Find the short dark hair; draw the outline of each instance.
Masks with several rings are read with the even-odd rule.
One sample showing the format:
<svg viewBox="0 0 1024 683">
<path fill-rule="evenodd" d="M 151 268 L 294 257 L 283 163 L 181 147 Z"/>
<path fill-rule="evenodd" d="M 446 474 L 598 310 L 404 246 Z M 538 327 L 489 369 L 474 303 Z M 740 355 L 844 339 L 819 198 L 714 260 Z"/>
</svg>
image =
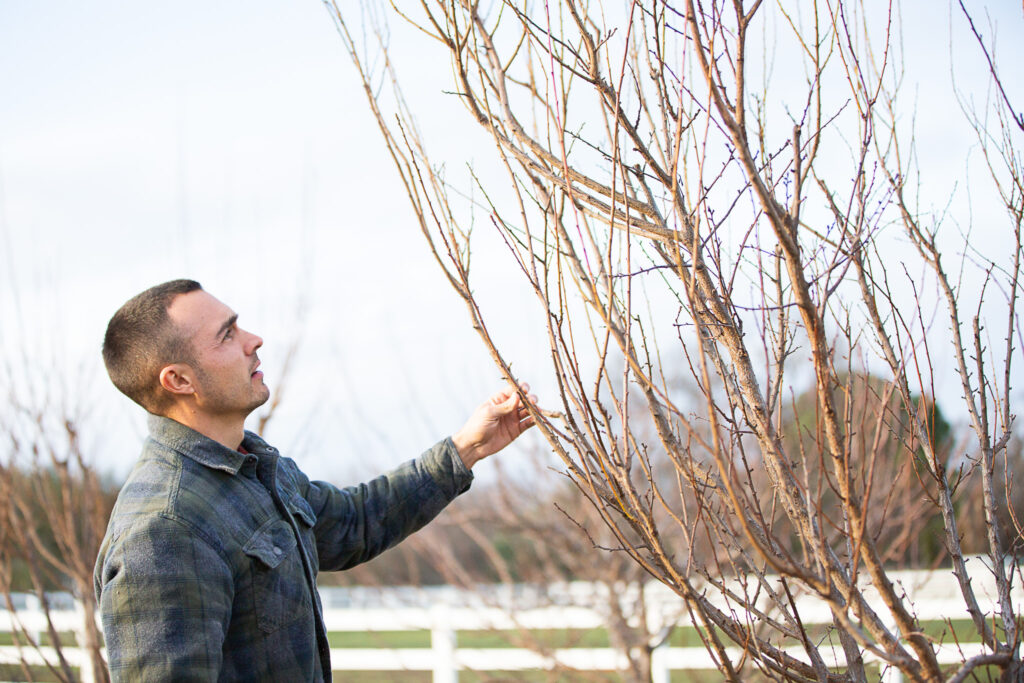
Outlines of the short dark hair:
<svg viewBox="0 0 1024 683">
<path fill-rule="evenodd" d="M 169 317 L 168 310 L 173 300 L 179 295 L 203 289 L 197 281 L 186 279 L 177 279 L 149 288 L 126 302 L 111 318 L 106 329 L 102 351 L 105 366 L 114 385 L 123 393 L 151 413 L 158 413 L 166 407 L 169 397 L 160 389 L 159 374 L 161 369 L 171 363 L 193 363 L 193 354 L 190 341 L 184 338 Z"/>
</svg>

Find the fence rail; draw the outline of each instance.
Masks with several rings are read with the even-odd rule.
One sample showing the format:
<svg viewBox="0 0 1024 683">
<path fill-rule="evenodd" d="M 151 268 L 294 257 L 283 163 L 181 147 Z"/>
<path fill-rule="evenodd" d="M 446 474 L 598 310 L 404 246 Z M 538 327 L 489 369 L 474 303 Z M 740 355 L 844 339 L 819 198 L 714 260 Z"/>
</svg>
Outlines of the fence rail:
<svg viewBox="0 0 1024 683">
<path fill-rule="evenodd" d="M 611 589 L 624 604 L 644 600 L 648 633 L 665 634 L 669 628 L 693 628 L 683 602 L 662 584 L 650 583 L 641 590 L 584 583 L 547 586 L 483 586 L 473 592 L 442 588 L 321 589 L 325 621 L 329 633 L 430 631 L 430 647 L 411 648 L 331 648 L 334 671 L 432 671 L 434 683 L 457 683 L 459 670 L 510 671 L 563 668 L 585 671 L 615 671 L 627 668 L 626 654 L 609 647 L 568 647 L 541 653 L 523 648 L 475 648 L 458 646 L 458 632 L 566 629 L 575 630 L 605 629 L 608 623 L 607 606 Z M 956 581 L 949 570 L 893 572 L 889 575 L 906 591 L 908 602 L 922 621 L 947 623 L 969 618 Z M 668 683 L 672 670 L 716 669 L 715 661 L 703 647 L 676 647 L 661 642 L 652 652 L 652 682 Z M 46 616 L 37 598 L 17 595 L 14 611 L 0 610 L 0 634 L 10 634 L 20 622 L 38 644 L 38 636 L 48 631 Z M 57 633 L 75 633 L 79 643 L 85 616 L 81 606 L 63 595 L 50 609 L 50 618 Z M 969 562 L 973 586 L 989 619 L 999 612 L 992 572 L 979 559 Z M 40 667 L 57 660 L 55 648 L 0 645 L 0 664 L 23 662 Z M 940 663 L 953 665 L 984 652 L 981 642 L 959 642 L 951 636 L 936 646 Z M 833 615 L 827 605 L 813 596 L 805 595 L 796 598 L 796 608 L 804 625 L 830 624 Z M 87 654 L 75 646 L 61 648 L 66 661 L 79 669 L 83 683 L 95 680 Z M 899 673 L 865 652 L 865 661 L 877 663 L 881 678 L 888 683 L 902 681 Z M 845 664 L 842 647 L 835 647 L 826 663 L 837 668 Z M 1016 605 L 1024 603 L 1024 591 L 1018 586 L 1011 597 Z M 805 661 L 806 653 L 797 646 L 786 651 L 792 656 Z M 736 580 L 731 589 L 742 592 L 756 587 Z M 742 654 L 737 648 L 726 651 L 735 659 Z M 731 605 L 721 600 L 718 606 L 729 609 Z"/>
</svg>

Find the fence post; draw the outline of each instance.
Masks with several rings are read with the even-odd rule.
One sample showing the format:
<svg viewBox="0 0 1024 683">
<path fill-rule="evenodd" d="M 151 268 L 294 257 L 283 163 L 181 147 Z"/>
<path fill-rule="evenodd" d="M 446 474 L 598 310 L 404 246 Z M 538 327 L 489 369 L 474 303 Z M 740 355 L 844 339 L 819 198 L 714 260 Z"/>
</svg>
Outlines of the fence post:
<svg viewBox="0 0 1024 683">
<path fill-rule="evenodd" d="M 444 605 L 438 604 L 431 608 L 432 618 L 431 641 L 434 662 L 433 671 L 433 683 L 458 683 L 458 671 L 456 659 L 456 633 L 453 627 L 448 608 Z"/>
<path fill-rule="evenodd" d="M 657 595 L 658 585 L 655 581 L 649 581 L 641 586 L 641 598 L 644 602 L 645 608 L 647 633 L 651 635 L 651 648 L 650 667 L 651 683 L 670 683 L 671 676 L 668 658 L 669 637 L 674 626 L 668 622 L 676 622 L 678 617 L 671 617 L 665 613 L 664 605 Z"/>
<path fill-rule="evenodd" d="M 95 683 L 96 675 L 91 651 L 85 646 L 87 641 L 85 619 L 90 618 L 95 618 L 94 615 L 88 614 L 82 601 L 76 597 L 74 604 L 74 610 L 78 619 L 75 631 L 76 647 L 79 654 L 79 674 L 81 683 Z"/>
<path fill-rule="evenodd" d="M 654 648 L 651 652 L 650 667 L 651 665 L 651 683 L 670 683 L 670 671 L 667 659 L 667 646 L 663 644 Z"/>
<path fill-rule="evenodd" d="M 881 670 L 880 683 L 903 683 L 904 679 L 901 671 L 898 667 L 881 662 L 880 665 Z M 883 617 L 887 627 L 897 639 L 901 638 L 900 631 L 891 614 L 888 613 Z"/>
<path fill-rule="evenodd" d="M 883 668 L 880 683 L 903 683 L 903 676 L 901 671 L 895 666 L 886 666 L 883 664 Z"/>
<path fill-rule="evenodd" d="M 25 600 L 25 610 L 33 628 L 27 628 L 26 633 L 35 643 L 39 643 L 39 641 L 42 631 L 35 627 L 43 622 L 45 616 L 41 600 L 35 594 L 27 593 Z"/>
</svg>

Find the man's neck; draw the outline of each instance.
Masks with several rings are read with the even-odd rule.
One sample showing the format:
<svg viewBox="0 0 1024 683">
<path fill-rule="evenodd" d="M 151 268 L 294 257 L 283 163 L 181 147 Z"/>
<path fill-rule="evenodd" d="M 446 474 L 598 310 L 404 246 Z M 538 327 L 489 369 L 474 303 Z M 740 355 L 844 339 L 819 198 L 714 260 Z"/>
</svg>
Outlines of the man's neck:
<svg viewBox="0 0 1024 683">
<path fill-rule="evenodd" d="M 232 450 L 237 450 L 244 437 L 244 417 L 221 415 L 211 415 L 180 406 L 176 406 L 167 412 L 166 417 L 182 424 Z"/>
</svg>

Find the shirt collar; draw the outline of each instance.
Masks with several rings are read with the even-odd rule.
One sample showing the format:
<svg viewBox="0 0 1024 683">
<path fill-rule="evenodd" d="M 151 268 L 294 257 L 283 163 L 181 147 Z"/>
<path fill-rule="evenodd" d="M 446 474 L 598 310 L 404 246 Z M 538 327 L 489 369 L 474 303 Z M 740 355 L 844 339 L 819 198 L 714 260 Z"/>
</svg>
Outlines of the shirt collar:
<svg viewBox="0 0 1024 683">
<path fill-rule="evenodd" d="M 229 448 L 174 420 L 161 416 L 150 414 L 148 421 L 150 436 L 153 440 L 205 466 L 235 474 L 239 472 L 246 460 L 255 456 L 277 455 L 277 451 L 252 432 L 245 431 L 242 445 L 250 455 L 245 455 Z"/>
</svg>

